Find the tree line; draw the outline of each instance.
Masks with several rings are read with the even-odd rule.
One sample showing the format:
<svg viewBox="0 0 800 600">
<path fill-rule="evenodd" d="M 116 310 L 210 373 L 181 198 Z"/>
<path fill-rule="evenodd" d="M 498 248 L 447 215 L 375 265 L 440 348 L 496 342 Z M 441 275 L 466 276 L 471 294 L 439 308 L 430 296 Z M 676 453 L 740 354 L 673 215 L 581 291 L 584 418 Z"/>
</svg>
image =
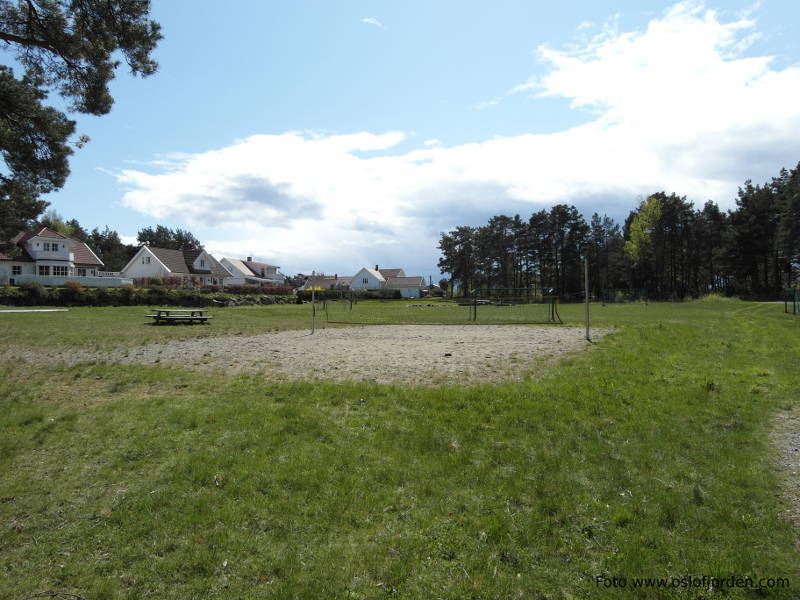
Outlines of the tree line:
<svg viewBox="0 0 800 600">
<path fill-rule="evenodd" d="M 796 284 L 800 260 L 800 163 L 792 170 L 782 169 L 777 177 L 759 186 L 748 180 L 738 191 L 735 210 L 724 212 L 711 200 L 698 210 L 685 197 L 659 191 L 640 201 L 621 226 L 605 215 L 593 214 L 588 222 L 573 205 L 559 204 L 528 217 L 496 215 L 481 227 L 461 226 L 441 235 L 439 269 L 450 277 L 450 282 L 464 295 L 477 288 L 525 288 L 567 299 L 578 297 L 583 291 L 583 256 L 589 258 L 589 293 L 596 298 L 608 298 L 614 294 L 663 300 L 696 297 L 711 293 L 754 298 L 780 298 L 785 288 Z"/>
<path fill-rule="evenodd" d="M 69 235 L 87 244 L 103 262 L 106 270 L 111 271 L 120 271 L 129 261 L 141 245 L 146 244 L 153 247 L 173 249 L 197 249 L 201 247 L 200 241 L 189 231 L 178 228 L 174 230 L 159 224 L 154 227 L 145 227 L 139 230 L 137 236 L 137 245 L 127 244 L 122 241 L 117 231 L 107 226 L 102 230 L 96 227 L 90 231 L 85 230 L 76 219 L 65 220 L 60 214 L 53 210 L 49 210 L 39 219 L 38 224 L 58 232 Z"/>
</svg>

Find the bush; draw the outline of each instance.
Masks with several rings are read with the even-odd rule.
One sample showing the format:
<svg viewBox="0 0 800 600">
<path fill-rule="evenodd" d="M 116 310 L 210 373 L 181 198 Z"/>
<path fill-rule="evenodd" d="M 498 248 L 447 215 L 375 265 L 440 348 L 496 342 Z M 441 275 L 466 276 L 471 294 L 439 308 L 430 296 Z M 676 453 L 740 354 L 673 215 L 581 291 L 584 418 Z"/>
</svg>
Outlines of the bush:
<svg viewBox="0 0 800 600">
<path fill-rule="evenodd" d="M 75 282 L 67 282 L 64 287 L 49 289 L 35 283 L 25 283 L 18 287 L 0 286 L 0 304 L 12 306 L 39 305 L 64 306 L 109 306 L 156 305 L 194 307 L 217 306 L 260 305 L 282 304 L 295 301 L 292 296 L 263 294 L 256 294 L 234 295 L 226 293 L 213 293 L 190 289 L 171 289 L 164 287 L 140 289 L 129 286 L 114 288 L 86 288 Z"/>
<path fill-rule="evenodd" d="M 87 302 L 87 294 L 85 288 L 79 282 L 73 281 L 67 281 L 62 288 L 57 291 L 59 303 L 60 304 L 71 306 L 76 305 L 85 305 Z"/>
<path fill-rule="evenodd" d="M 402 297 L 400 289 L 385 289 L 383 290 L 353 290 L 358 299 L 401 299 Z"/>
<path fill-rule="evenodd" d="M 24 282 L 19 285 L 19 289 L 24 293 L 24 303 L 28 305 L 35 305 L 46 304 L 50 296 L 48 290 L 38 283 Z"/>
<path fill-rule="evenodd" d="M 360 300 L 374 299 L 387 300 L 402 299 L 401 291 L 397 289 L 385 289 L 383 290 L 353 290 L 355 297 Z M 347 290 L 317 290 L 314 292 L 316 299 L 336 299 L 341 298 L 343 293 L 347 298 L 351 292 Z M 301 301 L 311 301 L 312 292 L 309 290 L 297 290 L 297 298 Z"/>
<path fill-rule="evenodd" d="M 19 287 L 11 286 L 2 286 L 0 289 L 0 305 L 16 306 L 24 304 L 25 294 Z"/>
</svg>

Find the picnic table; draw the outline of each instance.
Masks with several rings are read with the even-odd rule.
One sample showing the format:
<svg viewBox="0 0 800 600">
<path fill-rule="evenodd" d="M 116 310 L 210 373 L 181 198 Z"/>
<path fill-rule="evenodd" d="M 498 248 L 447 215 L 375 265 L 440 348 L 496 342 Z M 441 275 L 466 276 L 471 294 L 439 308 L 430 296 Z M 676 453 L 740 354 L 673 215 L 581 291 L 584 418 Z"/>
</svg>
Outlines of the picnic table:
<svg viewBox="0 0 800 600">
<path fill-rule="evenodd" d="M 155 309 L 155 314 L 149 314 L 145 316 L 155 319 L 153 324 L 178 323 L 192 324 L 199 323 L 208 323 L 209 319 L 214 318 L 210 315 L 207 315 L 207 310 L 195 308 L 189 309 L 178 309 L 170 308 L 162 309 Z"/>
</svg>

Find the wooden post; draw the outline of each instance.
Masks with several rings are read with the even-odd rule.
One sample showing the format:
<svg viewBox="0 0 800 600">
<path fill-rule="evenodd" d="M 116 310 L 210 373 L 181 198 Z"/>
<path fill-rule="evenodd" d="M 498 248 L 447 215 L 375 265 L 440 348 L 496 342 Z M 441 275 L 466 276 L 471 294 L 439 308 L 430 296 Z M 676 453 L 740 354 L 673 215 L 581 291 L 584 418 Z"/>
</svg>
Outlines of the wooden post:
<svg viewBox="0 0 800 600">
<path fill-rule="evenodd" d="M 313 335 L 315 331 L 316 304 L 315 301 L 315 271 L 312 271 L 312 293 L 311 297 L 312 301 L 312 313 L 311 334 Z"/>
<path fill-rule="evenodd" d="M 584 258 L 584 276 L 585 298 L 585 334 L 586 340 L 591 342 L 590 331 L 589 304 L 589 289 L 588 266 L 588 254 Z"/>
</svg>

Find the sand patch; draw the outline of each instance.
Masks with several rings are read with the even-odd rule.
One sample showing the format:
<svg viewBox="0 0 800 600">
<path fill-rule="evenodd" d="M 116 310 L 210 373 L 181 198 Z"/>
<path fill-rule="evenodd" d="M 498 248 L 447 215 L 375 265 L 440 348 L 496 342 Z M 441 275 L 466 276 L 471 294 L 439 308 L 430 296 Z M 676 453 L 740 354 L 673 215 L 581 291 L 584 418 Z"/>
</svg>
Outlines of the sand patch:
<svg viewBox="0 0 800 600">
<path fill-rule="evenodd" d="M 517 380 L 532 374 L 548 360 L 579 351 L 587 346 L 583 328 L 556 326 L 491 326 L 384 325 L 376 326 L 321 329 L 312 334 L 308 331 L 287 331 L 250 336 L 225 337 L 185 340 L 101 352 L 78 349 L 42 351 L 14 351 L 13 359 L 41 363 L 75 364 L 92 360 L 126 364 L 175 365 L 198 369 L 220 369 L 233 373 L 261 373 L 266 379 L 283 380 L 325 379 L 339 381 L 367 380 L 382 383 L 403 383 L 416 385 L 463 384 Z M 599 339 L 611 330 L 592 330 L 593 340 Z"/>
</svg>

